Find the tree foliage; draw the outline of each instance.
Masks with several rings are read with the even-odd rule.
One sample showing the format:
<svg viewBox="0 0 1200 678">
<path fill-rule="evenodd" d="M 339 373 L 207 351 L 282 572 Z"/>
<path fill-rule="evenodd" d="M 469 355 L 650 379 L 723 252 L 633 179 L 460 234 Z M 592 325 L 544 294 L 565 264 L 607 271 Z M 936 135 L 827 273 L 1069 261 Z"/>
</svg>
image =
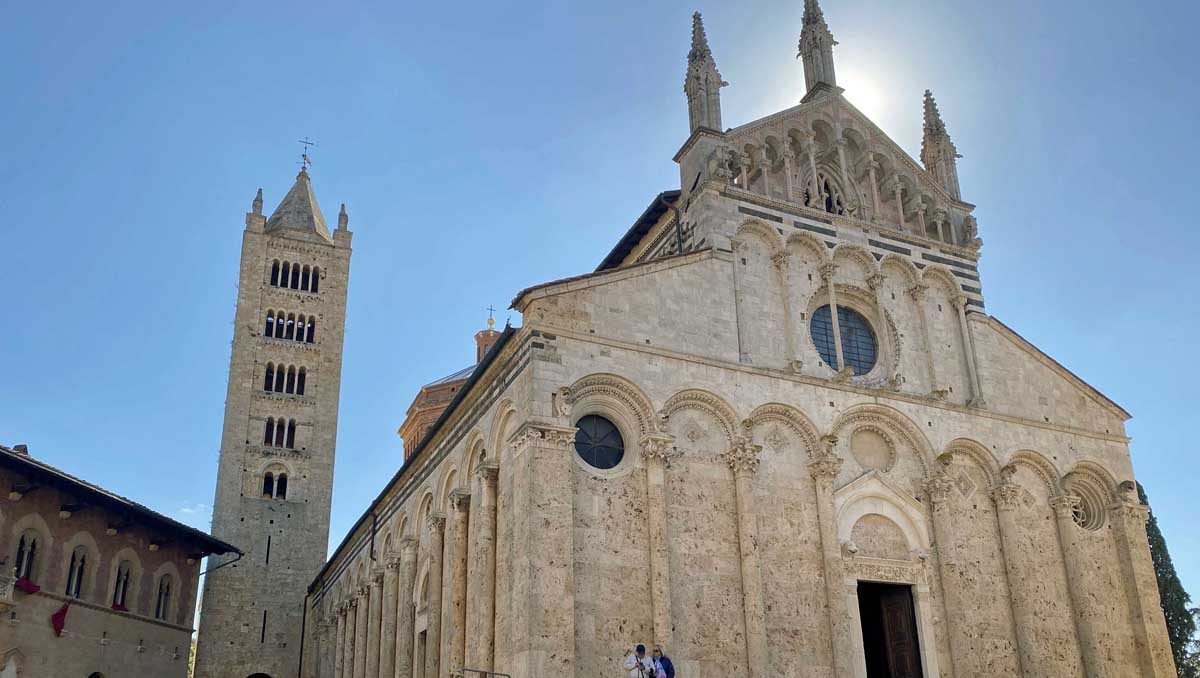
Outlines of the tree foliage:
<svg viewBox="0 0 1200 678">
<path fill-rule="evenodd" d="M 1165 616 L 1171 648 L 1180 678 L 1200 678 L 1200 641 L 1195 635 L 1200 609 L 1188 607 L 1192 599 L 1183 588 L 1171 559 L 1165 540 L 1151 511 L 1147 524 L 1147 536 L 1160 595 L 1160 603 Z M 1139 482 L 1137 488 L 1139 500 L 1143 505 L 1150 505 L 1144 489 Z"/>
</svg>

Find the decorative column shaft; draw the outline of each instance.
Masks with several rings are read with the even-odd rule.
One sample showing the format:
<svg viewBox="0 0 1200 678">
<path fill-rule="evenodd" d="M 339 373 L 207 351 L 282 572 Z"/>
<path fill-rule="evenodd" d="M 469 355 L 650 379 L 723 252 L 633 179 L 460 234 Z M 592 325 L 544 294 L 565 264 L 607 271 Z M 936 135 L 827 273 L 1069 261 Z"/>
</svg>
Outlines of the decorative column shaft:
<svg viewBox="0 0 1200 678">
<path fill-rule="evenodd" d="M 1059 495 L 1051 498 L 1049 503 L 1055 513 L 1058 538 L 1068 586 L 1069 603 L 1074 623 L 1082 663 L 1088 678 L 1107 678 L 1108 674 L 1099 653 L 1096 630 L 1088 613 L 1087 594 L 1084 582 L 1087 575 L 1080 562 L 1081 555 L 1077 537 L 1080 527 L 1074 523 L 1074 514 L 1081 506 L 1081 498 L 1073 495 Z"/>
<path fill-rule="evenodd" d="M 953 245 L 950 228 L 950 223 L 945 209 L 941 208 L 937 208 L 934 212 L 934 224 L 940 238 L 945 242 Z"/>
<path fill-rule="evenodd" d="M 895 376 L 895 368 L 899 368 L 891 349 L 891 338 L 885 310 L 884 291 L 885 278 L 882 274 L 876 273 L 868 277 L 867 281 L 868 285 L 875 293 L 876 308 L 879 321 L 879 330 L 877 334 L 880 340 L 881 355 L 882 361 L 891 361 L 894 368 L 888 376 L 895 386 L 898 386 L 898 381 Z"/>
<path fill-rule="evenodd" d="M 840 175 L 842 180 L 843 192 L 843 198 L 847 211 L 857 206 L 857 196 L 853 195 L 850 191 L 851 184 L 849 180 L 849 173 L 846 160 L 845 147 L 848 142 L 839 132 L 839 136 L 835 142 L 838 155 Z"/>
<path fill-rule="evenodd" d="M 475 542 L 470 550 L 471 559 L 468 583 L 468 604 L 466 662 L 470 668 L 494 670 L 495 606 L 495 580 L 497 497 L 498 464 L 492 463 L 480 465 L 477 470 L 480 494 L 478 517 L 473 516 L 471 522 L 476 525 Z"/>
<path fill-rule="evenodd" d="M 794 178 L 796 154 L 792 148 L 790 141 L 784 141 L 785 147 L 782 153 L 782 157 L 784 168 L 785 190 L 785 199 L 791 201 L 795 199 L 794 184 Z"/>
<path fill-rule="evenodd" d="M 411 678 L 414 667 L 413 647 L 415 632 L 415 609 L 414 592 L 417 558 L 417 540 L 411 537 L 400 539 L 400 565 L 398 573 L 398 596 L 396 638 L 395 642 L 396 650 L 394 678 Z"/>
<path fill-rule="evenodd" d="M 835 280 L 836 265 L 831 263 L 821 265 L 820 274 L 827 285 L 833 337 L 835 347 L 836 365 L 832 366 L 835 371 L 841 372 L 845 363 L 844 363 L 839 322 L 837 310 L 836 284 Z"/>
<path fill-rule="evenodd" d="M 833 484 L 844 461 L 833 452 L 838 440 L 836 436 L 823 436 L 820 443 L 820 449 L 810 451 L 811 456 L 807 466 L 814 481 L 827 601 L 830 617 L 831 650 L 835 678 L 851 678 L 854 674 L 853 662 L 854 650 L 849 621 L 849 614 L 844 587 L 844 568 L 837 535 L 836 518 L 833 501 Z"/>
<path fill-rule="evenodd" d="M 465 647 L 467 568 L 467 538 L 469 522 L 470 492 L 456 488 L 450 495 L 450 513 L 448 524 L 446 550 L 448 581 L 443 610 L 444 657 L 443 662 L 443 676 L 455 675 L 465 664 Z"/>
<path fill-rule="evenodd" d="M 770 166 L 765 146 L 761 146 L 755 149 L 755 154 L 754 161 L 760 173 L 763 191 L 764 196 L 770 197 L 769 186 L 769 174 Z"/>
<path fill-rule="evenodd" d="M 371 615 L 369 592 L 368 586 L 364 586 L 359 589 L 357 594 L 358 604 L 356 615 L 354 647 L 353 678 L 366 678 L 368 647 L 368 621 Z"/>
<path fill-rule="evenodd" d="M 822 193 L 818 178 L 816 161 L 815 157 L 816 153 L 816 147 L 815 136 L 810 131 L 806 136 L 805 150 L 809 161 L 811 176 L 811 186 L 808 206 L 820 210 L 824 209 L 821 193 Z"/>
<path fill-rule="evenodd" d="M 903 232 L 906 228 L 904 209 L 902 196 L 903 184 L 898 175 L 893 178 L 893 186 L 899 222 L 899 230 Z"/>
<path fill-rule="evenodd" d="M 791 302 L 792 292 L 790 282 L 790 264 L 791 252 L 785 248 L 772 256 L 772 261 L 779 276 L 782 292 L 786 356 L 788 361 L 789 369 L 798 373 L 799 357 L 795 344 L 795 337 L 798 331 L 793 325 L 792 300 Z"/>
<path fill-rule="evenodd" d="M 1020 563 L 1020 529 L 1017 513 L 1021 503 L 1020 487 L 1008 480 L 1003 480 L 992 489 L 992 496 L 996 509 L 1011 600 L 1020 666 L 1024 671 L 1023 675 L 1044 676 L 1054 675 L 1055 667 L 1043 665 L 1037 647 L 1038 640 L 1033 622 L 1034 608 L 1040 603 L 1033 588 L 1035 581 L 1026 575 Z"/>
<path fill-rule="evenodd" d="M 354 593 L 347 604 L 343 654 L 343 669 L 340 675 L 344 678 L 354 678 L 355 641 L 357 630 L 357 624 L 359 601 Z"/>
<path fill-rule="evenodd" d="M 961 569 L 962 565 L 954 535 L 954 519 L 949 501 L 954 484 L 947 476 L 944 466 L 950 458 L 938 458 L 943 464 L 924 485 L 924 489 L 930 500 L 933 527 L 936 546 L 936 557 L 940 567 L 947 629 L 950 642 L 952 664 L 954 675 L 963 677 L 984 675 L 978 664 L 978 656 L 972 644 L 969 630 L 964 622 L 963 615 L 967 609 L 967 597 L 962 590 Z"/>
<path fill-rule="evenodd" d="M 336 613 L 337 619 L 334 652 L 334 667 L 333 678 L 344 678 L 344 664 L 346 637 L 347 607 L 343 604 L 338 607 Z"/>
<path fill-rule="evenodd" d="M 925 210 L 927 206 L 924 202 L 918 199 L 914 204 L 917 220 L 917 226 L 919 230 L 918 234 L 924 237 L 928 237 L 927 230 L 927 225 L 925 215 Z"/>
<path fill-rule="evenodd" d="M 955 293 L 950 300 L 956 309 L 969 375 L 972 394 L 968 402 L 973 407 L 982 408 L 986 407 L 986 402 L 983 396 L 981 381 L 978 371 L 975 346 L 972 333 L 966 316 L 967 297 L 960 293 Z"/>
<path fill-rule="evenodd" d="M 378 674 L 380 678 L 394 678 L 395 672 L 397 629 L 398 594 L 400 559 L 389 553 L 385 565 L 383 584 L 382 609 L 380 633 Z"/>
<path fill-rule="evenodd" d="M 1127 599 L 1141 676 L 1155 678 L 1175 677 L 1176 669 L 1162 609 L 1158 603 L 1160 596 L 1147 539 L 1146 524 L 1149 517 L 1149 507 L 1139 504 L 1131 480 L 1121 485 L 1122 493 L 1109 508 L 1116 538 L 1118 559 Z"/>
<path fill-rule="evenodd" d="M 646 471 L 645 479 L 647 496 L 647 509 L 646 513 L 650 568 L 651 608 L 655 642 L 667 646 L 671 643 L 670 606 L 669 551 L 666 528 L 665 469 L 677 452 L 673 447 L 674 439 L 668 435 L 657 434 L 645 436 L 641 441 L 641 452 Z"/>
<path fill-rule="evenodd" d="M 763 586 L 758 551 L 757 518 L 754 510 L 753 479 L 758 467 L 762 446 L 753 444 L 750 439 L 742 439 L 726 453 L 726 460 L 734 474 L 741 573 L 747 658 L 750 678 L 768 678 L 769 664 Z"/>
<path fill-rule="evenodd" d="M 382 613 L 383 583 L 384 575 L 380 570 L 373 574 L 369 592 L 368 638 L 367 642 L 366 675 L 370 678 L 374 678 L 379 675 Z"/>
<path fill-rule="evenodd" d="M 921 329 L 921 334 L 931 395 L 936 395 L 942 392 L 938 385 L 929 325 L 925 308 L 925 294 L 928 289 L 927 285 L 918 283 L 908 288 L 907 293 L 914 301 L 917 311 L 918 318 Z"/>
<path fill-rule="evenodd" d="M 425 678 L 442 678 L 441 661 L 442 636 L 441 631 L 443 587 L 443 547 L 446 516 L 438 511 L 429 515 L 428 520 L 429 541 L 428 546 L 430 552 L 429 569 L 426 585 L 428 593 L 425 659 Z"/>
<path fill-rule="evenodd" d="M 873 221 L 878 222 L 882 221 L 882 216 L 881 203 L 876 173 L 880 166 L 878 162 L 874 160 L 872 155 L 869 154 L 867 163 L 868 175 L 871 191 Z"/>
</svg>

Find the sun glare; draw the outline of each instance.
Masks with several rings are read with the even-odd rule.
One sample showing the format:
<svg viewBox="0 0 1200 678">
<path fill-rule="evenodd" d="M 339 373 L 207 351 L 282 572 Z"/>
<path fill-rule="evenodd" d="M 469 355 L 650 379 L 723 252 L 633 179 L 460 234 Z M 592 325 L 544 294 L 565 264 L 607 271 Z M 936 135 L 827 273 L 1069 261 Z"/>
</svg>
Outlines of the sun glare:
<svg viewBox="0 0 1200 678">
<path fill-rule="evenodd" d="M 839 85 L 845 89 L 844 97 L 870 119 L 880 121 L 888 118 L 888 98 L 871 76 L 857 70 L 847 70 L 838 72 Z"/>
</svg>

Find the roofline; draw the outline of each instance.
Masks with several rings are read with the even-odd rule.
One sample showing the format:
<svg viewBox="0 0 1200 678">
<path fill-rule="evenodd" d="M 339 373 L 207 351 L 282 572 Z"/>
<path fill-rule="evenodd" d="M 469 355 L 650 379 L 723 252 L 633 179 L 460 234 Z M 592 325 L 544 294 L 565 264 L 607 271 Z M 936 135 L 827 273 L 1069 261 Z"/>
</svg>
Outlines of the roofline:
<svg viewBox="0 0 1200 678">
<path fill-rule="evenodd" d="M 1117 414 L 1127 420 L 1132 419 L 1132 415 L 1128 411 L 1072 371 L 1044 352 L 1013 329 L 993 315 L 988 315 L 988 320 L 996 325 L 1000 329 L 1008 333 L 1024 347 L 1031 350 L 1048 361 L 1056 368 L 1062 371 L 1070 378 L 1099 398 L 1103 404 L 1115 410 Z"/>
<path fill-rule="evenodd" d="M 133 513 L 156 527 L 184 535 L 206 549 L 205 554 L 223 555 L 227 553 L 243 553 L 240 549 L 199 530 L 156 512 L 143 505 L 87 482 L 26 454 L 19 453 L 8 447 L 0 445 L 0 466 L 21 474 L 37 476 L 51 486 L 66 493 L 83 495 L 111 511 Z"/>
<path fill-rule="evenodd" d="M 634 269 L 710 252 L 713 248 L 707 245 L 705 248 L 667 255 L 618 268 L 603 270 L 599 270 L 589 273 L 563 278 L 534 285 L 519 291 L 510 304 L 509 308 L 523 313 L 524 299 L 531 294 L 552 287 L 582 281 L 587 281 L 629 271 Z"/>
<path fill-rule="evenodd" d="M 337 555 L 345 548 L 353 536 L 370 516 L 374 515 L 376 510 L 391 489 L 402 477 L 406 471 L 422 458 L 433 437 L 438 433 L 449 418 L 454 414 L 461 403 L 494 361 L 517 330 L 507 323 L 504 330 L 455 397 L 446 408 L 417 446 L 412 454 L 385 485 L 380 492 L 346 534 L 309 585 L 307 591 L 312 594 L 335 560 Z"/>
<path fill-rule="evenodd" d="M 679 189 L 660 192 L 654 199 L 596 268 L 597 272 L 617 267 L 649 231 L 671 204 L 678 200 L 681 193 Z"/>
</svg>

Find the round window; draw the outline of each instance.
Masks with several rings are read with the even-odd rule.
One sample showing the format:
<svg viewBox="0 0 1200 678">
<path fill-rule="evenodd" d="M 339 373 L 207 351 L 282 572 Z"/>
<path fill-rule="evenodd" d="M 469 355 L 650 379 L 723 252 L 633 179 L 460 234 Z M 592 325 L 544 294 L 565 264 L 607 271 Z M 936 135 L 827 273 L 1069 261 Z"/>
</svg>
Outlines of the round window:
<svg viewBox="0 0 1200 678">
<path fill-rule="evenodd" d="M 876 363 L 876 343 L 875 336 L 867 320 L 855 310 L 842 306 L 838 306 L 837 318 L 844 364 L 850 367 L 856 376 L 868 373 Z M 830 366 L 837 366 L 837 361 L 830 305 L 819 307 L 812 315 L 810 329 L 813 341 L 822 360 Z"/>
<path fill-rule="evenodd" d="M 594 468 L 605 470 L 615 468 L 624 457 L 624 443 L 620 432 L 612 422 L 602 417 L 594 415 L 586 415 L 576 423 L 575 449 L 580 458 Z"/>
</svg>

